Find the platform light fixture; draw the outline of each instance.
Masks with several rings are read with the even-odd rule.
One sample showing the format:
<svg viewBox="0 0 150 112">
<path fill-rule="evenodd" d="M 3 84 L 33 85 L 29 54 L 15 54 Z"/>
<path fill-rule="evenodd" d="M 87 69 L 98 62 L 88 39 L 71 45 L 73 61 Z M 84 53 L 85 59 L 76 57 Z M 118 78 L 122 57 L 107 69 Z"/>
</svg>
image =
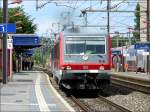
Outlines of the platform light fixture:
<svg viewBox="0 0 150 112">
<path fill-rule="evenodd" d="M 22 27 L 18 27 L 16 28 L 17 30 L 22 29 Z"/>
<path fill-rule="evenodd" d="M 7 5 L 14 4 L 18 4 L 22 3 L 22 0 L 12 0 L 14 1 L 10 3 Z"/>
<path fill-rule="evenodd" d="M 21 12 L 17 12 L 19 13 L 14 14 L 14 17 L 18 16 L 22 16 L 23 14 Z"/>
<path fill-rule="evenodd" d="M 16 23 L 17 25 L 22 24 L 22 21 L 16 21 Z"/>
</svg>

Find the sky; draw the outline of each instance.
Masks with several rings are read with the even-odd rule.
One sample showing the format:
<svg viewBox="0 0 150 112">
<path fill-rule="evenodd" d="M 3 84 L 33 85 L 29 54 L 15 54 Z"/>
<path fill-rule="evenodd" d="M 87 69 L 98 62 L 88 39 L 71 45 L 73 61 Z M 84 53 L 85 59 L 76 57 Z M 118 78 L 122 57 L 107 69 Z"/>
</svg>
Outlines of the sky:
<svg viewBox="0 0 150 112">
<path fill-rule="evenodd" d="M 57 28 L 57 24 L 56 23 L 64 24 L 64 23 L 68 22 L 68 19 L 64 17 L 68 14 L 67 11 L 70 11 L 70 21 L 73 21 L 75 25 L 76 24 L 80 25 L 85 23 L 85 18 L 83 17 L 81 17 L 81 10 L 86 9 L 106 9 L 106 2 L 101 2 L 101 0 L 97 1 L 85 2 L 86 1 L 79 2 L 79 0 L 74 2 L 70 1 L 67 2 L 62 4 L 61 2 L 59 5 L 66 5 L 64 6 L 56 6 L 56 4 L 52 3 L 50 3 L 46 5 L 42 8 L 37 11 L 36 8 L 36 4 L 35 0 L 23 0 L 23 1 L 20 5 L 16 4 L 12 5 L 9 5 L 9 7 L 23 6 L 24 9 L 27 14 L 31 16 L 31 18 L 34 18 L 34 23 L 37 24 L 38 28 L 39 29 L 35 32 L 39 35 L 44 35 L 48 36 L 53 29 L 54 32 Z M 110 16 L 111 32 L 115 32 L 117 31 L 121 33 L 123 32 L 127 32 L 128 31 L 128 27 L 134 27 L 134 13 L 111 13 Z M 106 26 L 107 24 L 107 13 L 94 12 L 94 13 L 88 12 L 90 13 L 87 13 L 88 20 L 88 24 L 91 25 L 101 25 Z M 128 2 L 125 3 L 121 2 L 114 2 L 110 4 L 112 5 L 115 10 L 134 10 L 136 5 L 136 3 L 132 3 L 132 4 Z M 42 4 L 46 2 L 44 2 L 39 2 L 39 4 Z"/>
<path fill-rule="evenodd" d="M 56 6 L 52 4 L 47 5 L 43 8 L 37 11 L 36 10 L 36 4 L 35 6 L 36 2 L 34 1 L 22 1 L 24 2 L 20 4 L 22 5 L 13 5 L 10 7 L 14 7 L 23 5 L 24 10 L 27 14 L 31 16 L 31 18 L 34 18 L 34 23 L 37 24 L 38 28 L 36 32 L 39 35 L 45 35 L 45 33 L 47 33 L 52 27 L 52 23 L 57 22 L 59 17 L 60 9 L 59 11 L 57 7 L 56 9 Z"/>
</svg>

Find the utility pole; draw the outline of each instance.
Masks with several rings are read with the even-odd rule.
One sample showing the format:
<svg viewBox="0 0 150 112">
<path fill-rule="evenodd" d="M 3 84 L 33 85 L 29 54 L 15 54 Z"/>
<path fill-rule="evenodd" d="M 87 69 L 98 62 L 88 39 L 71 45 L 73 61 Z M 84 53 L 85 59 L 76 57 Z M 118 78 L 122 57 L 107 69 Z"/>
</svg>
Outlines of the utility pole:
<svg viewBox="0 0 150 112">
<path fill-rule="evenodd" d="M 150 1 L 148 0 L 147 1 L 147 42 L 149 42 L 150 40 L 150 27 L 149 29 L 150 23 L 149 24 L 150 21 Z M 149 67 L 150 69 L 150 61 L 149 57 L 150 59 L 150 54 L 147 56 L 147 73 L 149 73 L 150 72 Z M 150 53 L 150 51 L 148 52 Z"/>
<path fill-rule="evenodd" d="M 107 29 L 109 35 L 110 32 L 110 0 L 107 0 Z"/>
<path fill-rule="evenodd" d="M 85 26 L 87 26 L 87 11 L 81 11 L 83 16 L 84 16 L 85 20 L 84 19 L 85 23 Z"/>
<path fill-rule="evenodd" d="M 70 13 L 69 9 L 67 13 L 68 19 L 67 17 L 68 21 L 68 26 L 69 26 L 71 22 L 70 21 Z"/>
<path fill-rule="evenodd" d="M 85 14 L 85 25 L 86 27 L 88 22 L 87 19 L 87 11 Z"/>
<path fill-rule="evenodd" d="M 36 11 L 38 11 L 38 0 L 36 0 Z"/>
<path fill-rule="evenodd" d="M 128 29 L 129 33 L 128 42 L 129 40 L 129 45 L 132 45 L 131 37 L 130 36 L 132 28 L 129 27 Z"/>
<path fill-rule="evenodd" d="M 3 84 L 6 84 L 7 82 L 7 32 L 3 33 Z M 3 0 L 3 23 L 6 24 L 8 23 L 8 0 Z"/>
</svg>

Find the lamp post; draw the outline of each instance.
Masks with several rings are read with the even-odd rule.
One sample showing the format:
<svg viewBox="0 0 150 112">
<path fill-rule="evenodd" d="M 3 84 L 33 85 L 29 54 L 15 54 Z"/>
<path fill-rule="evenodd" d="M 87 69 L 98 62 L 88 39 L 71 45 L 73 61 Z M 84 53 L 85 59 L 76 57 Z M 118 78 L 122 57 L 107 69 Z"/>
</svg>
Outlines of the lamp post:
<svg viewBox="0 0 150 112">
<path fill-rule="evenodd" d="M 113 32 L 115 33 L 117 38 L 116 37 L 117 41 L 117 47 L 119 47 L 119 39 L 118 41 L 119 36 L 119 32 L 117 31 Z"/>
<path fill-rule="evenodd" d="M 150 19 L 150 1 L 148 0 L 147 1 L 147 40 L 149 43 L 150 39 L 150 27 L 149 29 L 150 23 L 149 24 Z M 147 74 L 150 73 L 149 67 L 150 69 L 149 65 L 150 67 L 150 54 L 147 56 Z M 148 52 L 150 53 L 150 51 Z"/>
<path fill-rule="evenodd" d="M 134 29 L 130 27 L 128 27 L 129 33 L 129 45 L 131 45 L 132 44 L 130 34 L 132 32 L 130 31 Z"/>
<path fill-rule="evenodd" d="M 7 82 L 7 33 L 3 33 L 3 84 L 6 84 Z M 8 23 L 8 0 L 3 0 L 3 23 L 6 24 Z"/>
<path fill-rule="evenodd" d="M 3 84 L 6 84 L 7 82 L 7 60 L 8 62 L 7 58 L 8 54 L 7 56 L 7 32 L 6 32 L 4 33 L 3 34 Z M 23 1 L 21 0 L 15 0 L 11 3 L 8 4 L 8 0 L 3 0 L 3 23 L 6 24 L 8 23 L 8 5 L 11 4 L 21 3 Z"/>
</svg>

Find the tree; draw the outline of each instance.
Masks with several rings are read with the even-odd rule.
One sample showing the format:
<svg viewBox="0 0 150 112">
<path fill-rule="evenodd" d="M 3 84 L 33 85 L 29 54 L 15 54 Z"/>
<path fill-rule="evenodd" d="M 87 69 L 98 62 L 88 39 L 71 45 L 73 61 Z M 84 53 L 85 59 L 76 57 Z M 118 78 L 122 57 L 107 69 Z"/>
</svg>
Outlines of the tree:
<svg viewBox="0 0 150 112">
<path fill-rule="evenodd" d="M 135 10 L 135 16 L 134 23 L 135 21 L 134 30 L 136 32 L 133 32 L 133 35 L 136 40 L 140 40 L 140 7 L 139 3 L 138 3 Z"/>
<path fill-rule="evenodd" d="M 121 46 L 125 46 L 126 44 L 129 43 L 130 40 L 127 37 L 114 36 L 111 38 L 111 48 L 115 48 L 115 47 L 121 47 Z M 133 41 L 131 40 L 131 41 Z M 132 38 L 131 38 L 132 39 Z"/>
<path fill-rule="evenodd" d="M 17 32 L 15 33 L 27 33 L 25 34 L 35 33 L 36 29 L 37 29 L 37 25 L 33 23 L 34 19 L 31 19 L 31 16 L 30 16 L 24 12 L 24 11 L 23 7 L 17 7 L 15 8 L 9 8 L 8 11 L 9 17 L 8 21 L 11 23 L 16 23 L 17 21 L 21 21 L 21 24 L 17 25 L 17 27 L 23 27 L 21 29 L 17 29 Z M 0 9 L 0 22 L 2 22 L 2 12 Z M 13 16 L 18 12 L 19 12 L 23 15 L 19 16 Z"/>
</svg>

